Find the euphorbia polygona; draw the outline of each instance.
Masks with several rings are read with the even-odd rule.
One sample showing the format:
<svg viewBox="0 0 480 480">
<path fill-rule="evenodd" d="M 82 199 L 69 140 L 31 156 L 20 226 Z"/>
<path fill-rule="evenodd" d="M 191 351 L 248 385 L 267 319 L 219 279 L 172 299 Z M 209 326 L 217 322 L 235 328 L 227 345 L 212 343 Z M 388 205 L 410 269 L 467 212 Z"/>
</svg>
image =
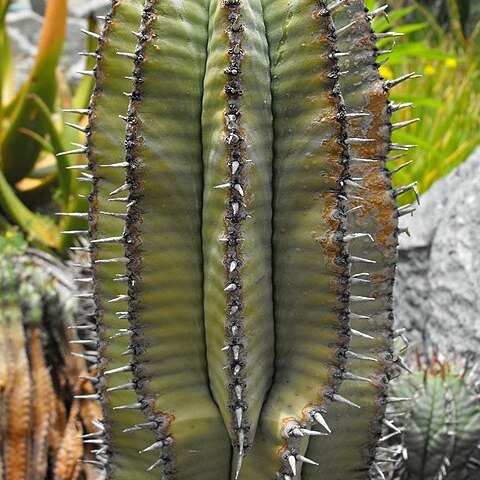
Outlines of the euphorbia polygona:
<svg viewBox="0 0 480 480">
<path fill-rule="evenodd" d="M 411 147 L 391 143 L 391 131 L 411 122 L 391 123 L 391 113 L 410 105 L 389 102 L 389 89 L 413 75 L 385 82 L 378 72 L 376 40 L 396 33 L 373 34 L 371 20 L 387 7 L 368 13 L 363 0 L 320 1 L 186 0 L 116 0 L 99 35 L 86 31 L 98 39 L 97 65 L 91 73 L 97 83 L 87 111 L 86 144 L 79 149 L 88 157 L 83 178 L 93 184 L 88 215 L 93 293 L 96 306 L 89 323 L 96 346 L 90 354 L 98 375 L 93 379 L 104 414 L 94 461 L 111 479 L 292 479 L 365 479 L 378 468 L 373 459 L 388 401 L 387 383 L 393 367 L 402 361 L 393 355 L 392 291 L 398 233 L 398 217 L 414 210 L 413 206 L 397 208 L 395 197 L 415 186 L 393 190 L 388 165 Z"/>
</svg>

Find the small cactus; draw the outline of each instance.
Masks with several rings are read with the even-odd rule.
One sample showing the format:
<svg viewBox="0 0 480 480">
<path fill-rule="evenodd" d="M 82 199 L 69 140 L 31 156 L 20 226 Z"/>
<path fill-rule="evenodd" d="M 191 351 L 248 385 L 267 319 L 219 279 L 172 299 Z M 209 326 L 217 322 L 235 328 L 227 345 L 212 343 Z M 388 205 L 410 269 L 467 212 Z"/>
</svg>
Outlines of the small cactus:
<svg viewBox="0 0 480 480">
<path fill-rule="evenodd" d="M 397 434 L 392 436 L 384 449 L 379 451 L 379 460 L 384 469 L 385 478 L 395 480 L 474 480 L 480 477 L 480 396 L 479 383 L 475 376 L 476 372 L 467 366 L 459 369 L 447 361 L 440 361 L 436 353 L 429 365 L 423 365 L 418 358 L 418 370 L 402 378 L 390 388 L 392 396 L 411 398 L 411 402 L 401 405 L 392 405 L 392 416 L 396 418 Z"/>
<path fill-rule="evenodd" d="M 83 341 L 74 331 L 76 304 L 72 299 L 74 288 L 73 279 L 64 273 L 65 267 L 51 256 L 35 250 L 26 250 L 22 247 L 14 252 L 3 250 L 0 254 L 0 285 L 2 304 L 0 311 L 0 480 L 74 480 L 81 478 L 88 480 L 98 480 L 97 470 L 87 463 L 79 463 L 83 459 L 88 462 L 89 454 L 85 452 L 82 437 L 96 432 L 101 412 L 97 402 L 89 399 L 95 393 L 90 381 L 86 378 L 88 371 L 82 352 Z"/>
<path fill-rule="evenodd" d="M 387 385 L 393 369 L 403 361 L 393 353 L 392 290 L 399 230 L 398 217 L 414 210 L 413 205 L 397 209 L 395 198 L 415 185 L 393 190 L 387 162 L 395 162 L 412 146 L 393 144 L 390 132 L 408 123 L 391 123 L 392 113 L 409 105 L 389 102 L 389 89 L 415 75 L 384 82 L 378 71 L 376 37 L 370 22 L 386 8 L 367 13 L 363 0 L 270 2 L 258 0 L 138 0 L 114 0 L 101 35 L 86 32 L 98 41 L 94 71 L 95 87 L 88 111 L 83 180 L 93 183 L 88 215 L 91 262 L 88 266 L 95 308 L 83 326 L 96 331 L 98 357 L 91 360 L 97 376 L 93 382 L 103 410 L 104 431 L 99 432 L 96 462 L 108 479 L 154 478 L 199 480 L 320 478 L 337 479 L 367 478 L 371 469 L 379 470 L 373 459 L 388 401 Z"/>
</svg>

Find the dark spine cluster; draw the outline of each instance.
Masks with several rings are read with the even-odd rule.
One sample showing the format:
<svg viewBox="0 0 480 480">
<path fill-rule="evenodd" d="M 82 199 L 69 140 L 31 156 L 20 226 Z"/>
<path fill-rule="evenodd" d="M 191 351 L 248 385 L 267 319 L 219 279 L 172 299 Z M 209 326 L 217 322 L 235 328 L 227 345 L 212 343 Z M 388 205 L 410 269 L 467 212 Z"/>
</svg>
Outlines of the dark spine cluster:
<svg viewBox="0 0 480 480">
<path fill-rule="evenodd" d="M 241 224 L 249 218 L 244 200 L 247 173 L 248 169 L 240 120 L 242 88 L 241 83 L 243 55 L 242 44 L 243 28 L 241 20 L 241 0 L 224 0 L 223 5 L 228 21 L 226 32 L 228 40 L 228 66 L 224 70 L 227 80 L 224 88 L 226 96 L 225 123 L 225 143 L 227 151 L 227 162 L 229 177 L 225 219 L 225 251 L 224 262 L 226 274 L 225 291 L 227 295 L 227 312 L 225 326 L 225 335 L 227 362 L 229 377 L 229 408 L 232 414 L 232 426 L 236 434 L 236 445 L 241 457 L 247 444 L 245 436 L 249 429 L 249 424 L 245 413 L 248 407 L 243 394 L 246 384 L 244 369 L 247 359 L 242 337 L 242 332 L 244 309 L 244 301 L 242 293 L 243 283 L 241 274 L 243 265 Z"/>
<path fill-rule="evenodd" d="M 130 323 L 131 337 L 130 349 L 131 359 L 132 381 L 138 400 L 136 407 L 145 414 L 148 421 L 131 429 L 150 429 L 154 437 L 154 443 L 144 451 L 155 449 L 159 451 L 159 458 L 148 470 L 161 467 L 165 478 L 170 478 L 174 474 L 173 457 L 170 447 L 173 442 L 168 430 L 171 420 L 167 415 L 157 412 L 155 406 L 155 396 L 149 392 L 148 386 L 149 380 L 142 367 L 144 363 L 143 358 L 148 346 L 141 323 L 142 273 L 142 194 L 145 172 L 144 165 L 140 156 L 143 140 L 141 133 L 142 121 L 138 110 L 141 104 L 143 77 L 143 66 L 146 54 L 147 46 L 152 39 L 152 24 L 155 20 L 157 0 L 147 0 L 142 16 L 141 27 L 135 52 L 133 76 L 134 82 L 127 114 L 127 123 L 125 144 L 126 152 L 126 182 L 129 190 L 125 228 L 125 253 L 127 260 L 128 294 L 128 318 Z"/>
</svg>

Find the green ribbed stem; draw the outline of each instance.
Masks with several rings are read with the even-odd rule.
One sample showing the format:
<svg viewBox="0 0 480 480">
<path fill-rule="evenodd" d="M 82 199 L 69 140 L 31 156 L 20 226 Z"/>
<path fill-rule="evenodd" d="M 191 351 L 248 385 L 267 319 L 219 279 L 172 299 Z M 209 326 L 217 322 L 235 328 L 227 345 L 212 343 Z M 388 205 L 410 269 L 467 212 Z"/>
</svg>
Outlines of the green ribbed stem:
<svg viewBox="0 0 480 480">
<path fill-rule="evenodd" d="M 375 40 L 362 0 L 326 1 L 287 0 L 148 0 L 144 8 L 134 0 L 116 2 L 101 38 L 90 122 L 89 157 L 95 178 L 90 217 L 93 260 L 127 257 L 124 263 L 95 263 L 95 296 L 102 349 L 99 389 L 107 425 L 107 478 L 164 478 L 168 480 L 288 480 L 293 477 L 338 479 L 367 478 L 385 409 L 386 381 L 393 367 L 391 296 L 398 230 L 396 202 L 386 165 L 391 133 L 388 85 L 380 78 L 375 60 Z M 133 391 L 106 392 L 104 388 L 130 382 Z M 127 364 L 131 371 L 104 376 L 104 370 Z M 129 328 L 129 336 L 108 341 L 118 328 Z M 122 436 L 119 430 L 134 427 L 136 436 Z M 135 413 L 111 408 L 131 403 Z M 125 85 L 124 74 L 131 76 L 134 85 Z M 123 91 L 131 92 L 128 111 Z M 322 466 L 301 466 L 310 459 Z M 101 167 L 107 163 L 120 163 L 119 168 Z M 118 119 L 118 114 L 126 115 L 127 127 Z M 137 45 L 128 30 L 137 30 Z M 329 437 L 314 436 L 332 429 Z M 128 352 L 119 361 L 120 347 Z M 369 113 L 354 119 L 351 113 Z M 136 453 L 152 444 L 145 454 Z"/>
</svg>

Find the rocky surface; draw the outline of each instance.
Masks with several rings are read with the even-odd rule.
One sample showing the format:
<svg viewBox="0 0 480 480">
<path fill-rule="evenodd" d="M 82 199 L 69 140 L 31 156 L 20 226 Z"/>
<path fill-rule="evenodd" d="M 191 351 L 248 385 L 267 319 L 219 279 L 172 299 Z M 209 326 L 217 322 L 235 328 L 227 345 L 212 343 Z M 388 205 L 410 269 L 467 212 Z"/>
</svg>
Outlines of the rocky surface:
<svg viewBox="0 0 480 480">
<path fill-rule="evenodd" d="M 412 344 L 423 349 L 437 348 L 444 354 L 462 356 L 479 355 L 480 349 L 480 253 L 477 249 L 480 241 L 480 147 L 467 161 L 450 174 L 436 183 L 421 198 L 421 204 L 414 216 L 403 219 L 402 226 L 408 226 L 412 237 L 402 236 L 399 248 L 398 278 L 395 285 L 396 309 L 397 324 L 407 327 Z"/>
</svg>

